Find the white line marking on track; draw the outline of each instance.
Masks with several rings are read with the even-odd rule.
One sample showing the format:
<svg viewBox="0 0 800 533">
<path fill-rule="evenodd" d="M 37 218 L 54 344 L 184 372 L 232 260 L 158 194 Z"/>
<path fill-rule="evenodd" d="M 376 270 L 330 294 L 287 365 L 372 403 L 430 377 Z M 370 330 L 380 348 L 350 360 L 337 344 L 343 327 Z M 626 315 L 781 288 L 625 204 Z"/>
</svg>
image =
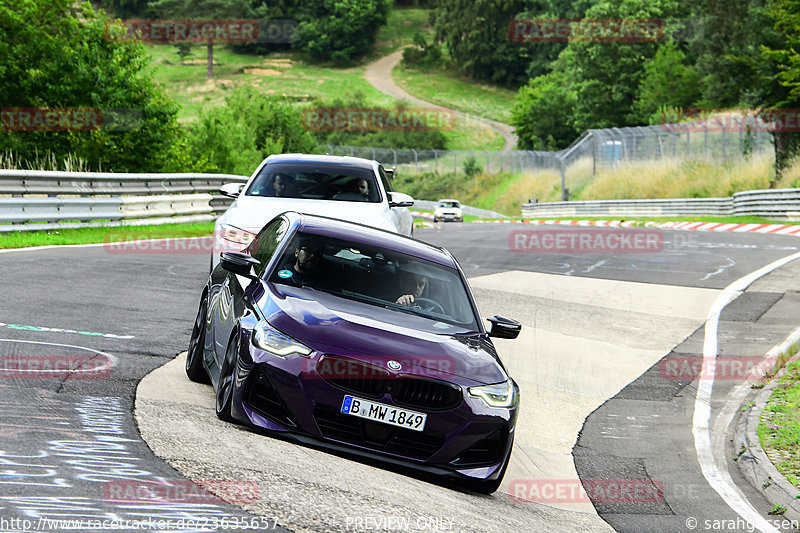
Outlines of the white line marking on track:
<svg viewBox="0 0 800 533">
<path fill-rule="evenodd" d="M 732 509 L 751 525 L 764 533 L 779 533 L 778 529 L 769 524 L 753 507 L 733 482 L 728 472 L 717 465 L 712 449 L 710 431 L 711 401 L 715 376 L 713 363 L 717 356 L 718 346 L 717 334 L 719 318 L 723 308 L 755 281 L 782 266 L 800 258 L 800 253 L 796 253 L 773 262 L 733 282 L 722 291 L 711 306 L 706 318 L 703 351 L 703 368 L 710 368 L 709 377 L 699 381 L 694 409 L 693 424 L 693 432 L 698 460 L 704 476 L 710 485 Z"/>
</svg>

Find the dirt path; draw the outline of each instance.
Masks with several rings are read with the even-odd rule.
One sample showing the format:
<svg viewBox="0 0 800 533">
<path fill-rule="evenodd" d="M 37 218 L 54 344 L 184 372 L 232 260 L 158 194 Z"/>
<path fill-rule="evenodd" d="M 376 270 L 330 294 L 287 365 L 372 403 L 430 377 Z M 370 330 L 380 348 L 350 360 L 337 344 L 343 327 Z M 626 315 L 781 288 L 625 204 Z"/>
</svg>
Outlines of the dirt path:
<svg viewBox="0 0 800 533">
<path fill-rule="evenodd" d="M 396 85 L 392 77 L 392 71 L 402 58 L 402 49 L 371 63 L 366 66 L 365 76 L 368 82 L 379 91 L 390 96 L 421 106 L 435 106 L 435 104 L 422 100 L 411 95 Z M 474 122 L 479 122 L 501 135 L 505 139 L 503 150 L 507 151 L 515 149 L 517 137 L 514 133 L 514 128 L 506 124 L 458 111 L 455 111 L 457 118 L 465 123 Z"/>
</svg>

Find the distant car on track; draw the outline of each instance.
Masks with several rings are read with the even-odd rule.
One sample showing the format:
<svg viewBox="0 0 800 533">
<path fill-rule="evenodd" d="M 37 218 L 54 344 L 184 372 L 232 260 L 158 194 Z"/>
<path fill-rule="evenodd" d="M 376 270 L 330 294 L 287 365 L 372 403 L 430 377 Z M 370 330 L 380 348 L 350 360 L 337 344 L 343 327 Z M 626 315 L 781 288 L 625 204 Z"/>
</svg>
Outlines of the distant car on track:
<svg viewBox="0 0 800 533">
<path fill-rule="evenodd" d="M 265 159 L 245 184 L 235 183 L 223 185 L 221 193 L 234 199 L 234 203 L 217 220 L 215 226 L 215 252 L 212 256 L 211 267 L 216 265 L 219 251 L 239 251 L 245 248 L 263 225 L 281 212 L 292 211 L 321 215 L 351 221 L 409 236 L 413 233 L 413 217 L 408 208 L 414 204 L 412 196 L 393 191 L 390 179 L 391 170 L 387 171 L 379 162 L 353 157 L 299 154 L 275 154 Z"/>
<path fill-rule="evenodd" d="M 487 333 L 462 270 L 448 250 L 384 231 L 331 218 L 288 212 L 269 222 L 244 252 L 225 252 L 203 290 L 186 360 L 186 373 L 195 382 L 212 381 L 216 395 L 216 414 L 222 419 L 254 426 L 292 439 L 412 468 L 454 480 L 475 491 L 494 492 L 502 481 L 512 450 L 520 391 L 500 360 L 489 337 L 516 338 L 522 326 L 516 321 L 496 316 L 489 318 L 492 327 Z"/>
<path fill-rule="evenodd" d="M 437 206 L 434 211 L 434 222 L 443 221 L 450 221 L 463 222 L 463 213 L 460 202 L 454 199 L 440 199 L 437 204 Z"/>
</svg>

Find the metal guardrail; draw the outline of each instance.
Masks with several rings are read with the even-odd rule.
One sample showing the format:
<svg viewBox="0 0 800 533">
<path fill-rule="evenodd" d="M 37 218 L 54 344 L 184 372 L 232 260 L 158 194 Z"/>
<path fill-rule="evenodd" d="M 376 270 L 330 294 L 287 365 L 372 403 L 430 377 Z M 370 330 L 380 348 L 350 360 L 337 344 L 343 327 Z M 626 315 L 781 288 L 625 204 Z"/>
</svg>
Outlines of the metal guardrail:
<svg viewBox="0 0 800 533">
<path fill-rule="evenodd" d="M 167 174 L 89 173 L 14 170 L 0 169 L 0 232 L 42 230 L 80 227 L 195 222 L 215 219 L 214 214 L 225 210 L 233 200 L 219 194 L 219 187 L 226 183 L 247 181 L 248 177 L 225 174 Z"/>
<path fill-rule="evenodd" d="M 522 205 L 522 216 L 528 218 L 584 216 L 643 217 L 677 216 L 755 216 L 772 219 L 785 220 L 793 220 L 800 219 L 800 189 L 775 189 L 746 191 L 734 194 L 731 198 L 706 198 L 619 200 L 582 201 L 541 203 L 530 203 Z"/>
</svg>

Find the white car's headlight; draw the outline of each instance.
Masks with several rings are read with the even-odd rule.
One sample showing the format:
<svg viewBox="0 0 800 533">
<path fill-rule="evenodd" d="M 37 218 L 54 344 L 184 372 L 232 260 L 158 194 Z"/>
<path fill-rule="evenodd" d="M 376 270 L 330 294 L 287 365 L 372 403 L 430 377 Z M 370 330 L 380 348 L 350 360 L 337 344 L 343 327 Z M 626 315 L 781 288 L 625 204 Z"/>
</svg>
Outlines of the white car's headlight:
<svg viewBox="0 0 800 533">
<path fill-rule="evenodd" d="M 255 234 L 228 224 L 220 224 L 218 231 L 218 236 L 223 240 L 241 245 L 242 249 L 246 248 L 253 240 L 256 235 Z"/>
<path fill-rule="evenodd" d="M 471 395 L 482 399 L 488 406 L 498 408 L 507 408 L 513 406 L 517 400 L 512 382 L 510 379 L 505 382 L 483 386 L 475 387 L 470 387 L 468 390 Z"/>
<path fill-rule="evenodd" d="M 277 330 L 265 321 L 260 321 L 256 325 L 253 331 L 252 340 L 253 344 L 258 348 L 280 357 L 284 357 L 294 354 L 309 357 L 313 350 L 301 343 Z"/>
</svg>

